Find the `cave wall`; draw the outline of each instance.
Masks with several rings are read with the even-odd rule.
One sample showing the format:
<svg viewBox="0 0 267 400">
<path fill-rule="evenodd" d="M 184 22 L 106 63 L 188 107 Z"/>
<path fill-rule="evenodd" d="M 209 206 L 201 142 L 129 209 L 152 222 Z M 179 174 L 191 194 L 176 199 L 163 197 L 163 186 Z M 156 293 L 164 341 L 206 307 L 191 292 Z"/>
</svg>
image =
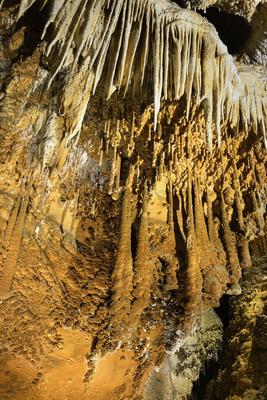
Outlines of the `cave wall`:
<svg viewBox="0 0 267 400">
<path fill-rule="evenodd" d="M 266 252 L 266 151 L 264 147 L 266 119 L 266 77 L 259 66 L 254 72 L 249 65 L 235 65 L 213 27 L 197 14 L 162 0 L 157 7 L 152 0 L 145 2 L 100 2 L 45 2 L 23 1 L 19 4 L 3 2 L 0 14 L 1 101 L 0 118 L 0 211 L 1 265 L 0 298 L 1 396 L 6 399 L 83 399 L 142 399 L 144 386 L 155 366 L 159 366 L 181 335 L 186 336 L 210 308 L 217 306 L 223 293 L 239 294 L 242 270 L 251 267 L 251 254 L 260 256 Z M 169 22 L 174 28 L 168 32 Z"/>
<path fill-rule="evenodd" d="M 266 308 L 266 256 L 253 261 L 254 271 L 252 269 L 245 272 L 242 288 L 242 295 L 232 298 L 229 306 L 230 322 L 225 334 L 225 344 L 223 348 L 223 354 L 220 368 L 217 375 L 211 381 L 207 386 L 206 395 L 206 399 L 217 399 L 226 398 L 230 400 L 249 399 L 265 399 L 267 394 L 266 379 L 267 364 L 266 363 L 266 328 L 267 317 Z"/>
</svg>

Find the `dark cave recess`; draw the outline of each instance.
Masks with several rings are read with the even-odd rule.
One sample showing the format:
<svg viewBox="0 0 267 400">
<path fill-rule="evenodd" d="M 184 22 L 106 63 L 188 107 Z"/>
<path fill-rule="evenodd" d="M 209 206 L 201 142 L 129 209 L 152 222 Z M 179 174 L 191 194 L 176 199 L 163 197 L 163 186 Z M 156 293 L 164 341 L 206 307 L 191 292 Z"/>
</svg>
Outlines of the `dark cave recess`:
<svg viewBox="0 0 267 400">
<path fill-rule="evenodd" d="M 228 48 L 229 54 L 236 55 L 241 53 L 244 46 L 249 37 L 251 29 L 246 19 L 240 16 L 221 11 L 217 8 L 211 7 L 207 9 L 206 13 L 201 13 L 206 19 L 214 25 L 220 37 L 223 42 Z"/>
<path fill-rule="evenodd" d="M 228 52 L 233 55 L 241 54 L 245 44 L 249 37 L 251 30 L 250 26 L 246 19 L 241 16 L 225 12 L 215 7 L 208 7 L 206 11 L 201 10 L 197 10 L 198 13 L 204 17 L 211 23 L 213 24 L 217 31 L 220 37 L 223 42 L 228 48 Z M 187 2 L 184 0 L 175 0 L 175 2 L 181 7 L 185 8 Z"/>
</svg>

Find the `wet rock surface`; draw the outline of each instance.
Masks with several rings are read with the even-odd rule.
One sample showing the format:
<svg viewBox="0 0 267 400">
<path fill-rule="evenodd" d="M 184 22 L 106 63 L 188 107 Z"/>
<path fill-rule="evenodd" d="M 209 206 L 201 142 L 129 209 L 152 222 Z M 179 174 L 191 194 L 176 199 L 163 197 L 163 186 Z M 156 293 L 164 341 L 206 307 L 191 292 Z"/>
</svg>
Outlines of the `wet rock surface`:
<svg viewBox="0 0 267 400">
<path fill-rule="evenodd" d="M 257 259 L 266 252 L 266 76 L 262 68 L 235 62 L 219 38 L 214 27 L 199 15 L 167 1 L 40 1 L 0 2 L 0 333 L 0 400 L 142 399 L 149 376 L 165 363 L 181 336 L 194 340 L 190 335 L 194 329 L 208 342 L 200 323 L 218 305 L 223 294 L 239 295 L 241 275 L 247 267 L 252 269 L 251 254 Z M 184 370 L 192 368 L 192 382 L 179 371 L 189 391 L 204 361 L 218 350 L 221 332 L 221 322 L 215 318 L 214 348 L 205 350 L 196 343 L 196 360 L 191 362 L 195 350 L 190 350 L 190 358 L 184 357 Z M 255 349 L 263 348 L 262 332 L 265 328 L 265 319 L 260 317 L 255 326 Z"/>
</svg>

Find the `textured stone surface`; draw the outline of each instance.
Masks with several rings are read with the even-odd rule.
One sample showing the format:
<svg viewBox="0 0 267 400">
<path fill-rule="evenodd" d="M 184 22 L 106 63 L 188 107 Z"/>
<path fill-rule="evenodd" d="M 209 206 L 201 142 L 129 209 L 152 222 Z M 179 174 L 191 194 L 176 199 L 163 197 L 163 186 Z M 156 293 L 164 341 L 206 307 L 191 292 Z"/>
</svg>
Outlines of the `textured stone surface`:
<svg viewBox="0 0 267 400">
<path fill-rule="evenodd" d="M 153 372 L 147 384 L 144 396 L 144 400 L 162 400 L 183 399 L 189 397 L 192 391 L 193 383 L 198 381 L 200 373 L 211 360 L 217 360 L 218 354 L 220 352 L 223 338 L 223 330 L 222 323 L 220 319 L 213 310 L 209 310 L 202 316 L 199 325 L 194 330 L 184 337 L 181 331 L 181 338 L 177 340 L 171 352 L 167 353 L 163 361 L 162 365 Z"/>
<path fill-rule="evenodd" d="M 195 13 L 181 9 L 169 2 L 118 2 L 98 0 L 95 9 L 89 7 L 93 2 L 52 2 L 56 7 L 39 10 L 39 1 L 22 1 L 20 7 L 3 2 L 0 14 L 0 346 L 0 400 L 122 399 L 140 399 L 149 376 L 162 362 L 182 334 L 186 336 L 210 308 L 218 305 L 223 293 L 239 294 L 242 270 L 251 267 L 250 251 L 256 258 L 266 252 L 266 152 L 264 148 L 266 113 L 266 78 L 260 69 L 234 63 L 213 27 Z M 164 39 L 169 26 L 173 27 L 168 41 Z M 47 35 L 41 36 L 46 25 Z M 144 72 L 143 86 L 139 81 Z M 89 63 L 97 53 L 95 63 Z M 208 353 L 199 358 L 208 358 Z"/>
<path fill-rule="evenodd" d="M 262 66 L 267 67 L 267 4 L 263 4 L 258 6 L 257 10 L 254 14 L 251 21 L 251 33 L 250 37 L 245 46 L 245 51 L 249 57 L 252 62 L 262 65 Z"/>
<path fill-rule="evenodd" d="M 211 6 L 221 9 L 230 13 L 237 14 L 244 17 L 250 21 L 252 17 L 255 13 L 258 6 L 264 4 L 266 4 L 266 0 L 199 0 L 201 1 L 195 0 L 185 0 L 185 4 L 189 5 L 193 8 L 202 9 L 206 9 Z"/>
<path fill-rule="evenodd" d="M 231 302 L 230 309 L 230 324 L 226 334 L 226 339 L 221 361 L 221 368 L 217 377 L 209 384 L 207 392 L 207 399 L 226 399 L 230 400 L 249 399 L 265 399 L 267 395 L 267 387 L 266 383 L 267 369 L 267 350 L 266 345 L 267 325 L 267 312 L 266 257 L 254 264 L 254 272 L 250 271 L 246 272 L 243 285 L 243 293 Z"/>
</svg>

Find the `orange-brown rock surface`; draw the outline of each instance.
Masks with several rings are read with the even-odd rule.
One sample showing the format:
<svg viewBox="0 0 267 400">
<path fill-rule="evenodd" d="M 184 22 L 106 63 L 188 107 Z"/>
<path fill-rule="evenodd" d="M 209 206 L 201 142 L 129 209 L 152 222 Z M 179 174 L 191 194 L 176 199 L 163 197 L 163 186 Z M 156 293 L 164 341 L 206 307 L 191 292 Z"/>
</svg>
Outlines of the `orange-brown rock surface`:
<svg viewBox="0 0 267 400">
<path fill-rule="evenodd" d="M 266 77 L 260 67 L 255 75 L 249 65 L 235 64 L 213 26 L 200 16 L 169 1 L 140 0 L 114 1 L 107 0 L 47 1 L 0 1 L 0 318 L 0 400 L 142 399 L 145 385 L 153 369 L 162 362 L 167 349 L 171 349 L 180 333 L 188 334 L 210 308 L 218 306 L 222 294 L 240 294 L 239 282 L 244 268 L 251 268 L 251 255 L 260 256 L 266 252 Z"/>
</svg>

